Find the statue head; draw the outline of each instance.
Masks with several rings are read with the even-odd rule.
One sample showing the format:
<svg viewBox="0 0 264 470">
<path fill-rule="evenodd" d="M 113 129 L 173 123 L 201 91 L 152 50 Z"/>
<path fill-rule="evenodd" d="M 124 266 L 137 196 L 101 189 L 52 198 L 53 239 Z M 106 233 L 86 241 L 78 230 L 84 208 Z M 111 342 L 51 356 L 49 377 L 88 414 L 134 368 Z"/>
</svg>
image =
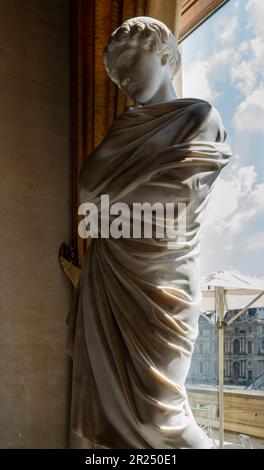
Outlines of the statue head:
<svg viewBox="0 0 264 470">
<path fill-rule="evenodd" d="M 103 53 L 103 61 L 107 73 L 114 83 L 129 97 L 140 103 L 148 103 L 164 82 L 172 81 L 180 66 L 181 60 L 176 38 L 165 24 L 153 18 L 144 16 L 130 19 L 126 21 L 112 33 Z"/>
</svg>

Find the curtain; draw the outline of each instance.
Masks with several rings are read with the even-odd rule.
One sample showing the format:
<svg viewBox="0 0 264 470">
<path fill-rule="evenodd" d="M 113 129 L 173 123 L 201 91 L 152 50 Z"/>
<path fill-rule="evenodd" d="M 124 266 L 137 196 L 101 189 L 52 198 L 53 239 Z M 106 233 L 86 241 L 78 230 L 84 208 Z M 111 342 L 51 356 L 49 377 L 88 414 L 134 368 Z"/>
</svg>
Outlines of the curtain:
<svg viewBox="0 0 264 470">
<path fill-rule="evenodd" d="M 98 146 L 107 132 L 109 126 L 118 114 L 123 111 L 125 106 L 131 104 L 127 98 L 109 78 L 106 73 L 102 59 L 103 50 L 110 37 L 111 32 L 126 20 L 135 16 L 149 16 L 162 20 L 177 36 L 179 32 L 179 23 L 182 0 L 76 0 L 71 2 L 72 32 L 71 46 L 72 66 L 71 74 L 72 92 L 72 145 L 73 179 L 73 243 L 75 255 L 74 263 L 81 268 L 84 255 L 89 245 L 89 240 L 83 240 L 78 235 L 78 225 L 82 216 L 78 216 L 79 200 L 77 188 L 77 179 L 84 160 L 94 147 Z M 175 87 L 181 88 L 179 76 L 175 80 Z"/>
</svg>

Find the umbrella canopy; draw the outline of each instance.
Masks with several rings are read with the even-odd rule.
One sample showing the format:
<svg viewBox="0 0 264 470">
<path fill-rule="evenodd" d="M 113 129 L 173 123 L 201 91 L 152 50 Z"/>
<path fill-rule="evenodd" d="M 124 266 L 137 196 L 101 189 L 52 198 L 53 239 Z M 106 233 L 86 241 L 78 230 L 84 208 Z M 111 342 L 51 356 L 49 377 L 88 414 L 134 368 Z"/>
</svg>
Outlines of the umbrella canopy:
<svg viewBox="0 0 264 470">
<path fill-rule="evenodd" d="M 255 299 L 254 303 L 249 307 L 264 307 L 264 278 L 257 278 L 246 276 L 234 271 L 220 270 L 201 278 L 200 285 L 202 296 L 201 310 L 205 312 L 210 312 L 215 311 L 215 288 L 220 287 L 224 288 L 225 294 L 225 311 L 239 309 L 243 308 Z"/>
</svg>

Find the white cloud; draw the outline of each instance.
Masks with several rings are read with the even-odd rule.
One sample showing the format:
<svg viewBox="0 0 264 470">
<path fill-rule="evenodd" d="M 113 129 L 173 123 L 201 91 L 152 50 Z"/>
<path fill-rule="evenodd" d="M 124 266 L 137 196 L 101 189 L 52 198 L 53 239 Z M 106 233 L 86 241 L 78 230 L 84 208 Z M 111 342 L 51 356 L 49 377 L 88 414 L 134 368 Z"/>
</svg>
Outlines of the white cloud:
<svg viewBox="0 0 264 470">
<path fill-rule="evenodd" d="M 211 239 L 217 234 L 221 236 L 229 237 L 229 241 L 228 245 L 233 246 L 232 238 L 248 226 L 249 221 L 264 211 L 264 183 L 257 183 L 257 174 L 254 165 L 248 166 L 239 166 L 239 158 L 237 154 L 235 162 L 227 171 L 224 177 L 219 176 L 213 189 L 204 220 L 202 236 Z M 228 236 L 226 229 L 228 225 Z"/>
<path fill-rule="evenodd" d="M 254 55 L 255 62 L 255 67 L 259 67 L 259 72 L 263 72 L 262 71 L 264 56 L 263 38 L 264 34 L 254 37 L 250 42 L 250 45 L 249 45 Z M 263 20 L 264 22 L 264 17 Z"/>
<path fill-rule="evenodd" d="M 254 90 L 259 84 L 263 78 L 264 47 L 264 34 L 262 35 L 257 35 L 246 41 L 243 41 L 234 51 L 234 52 L 230 69 L 230 76 L 233 86 L 239 90 L 245 96 L 254 91 Z"/>
<path fill-rule="evenodd" d="M 238 105 L 235 114 L 234 121 L 237 131 L 253 130 L 264 131 L 264 108 L 263 104 L 264 60 L 264 0 L 249 0 L 240 4 L 241 8 L 246 10 L 245 14 L 248 20 L 248 30 L 250 35 L 249 39 L 244 39 L 240 44 L 237 34 L 239 30 L 238 17 L 233 17 L 228 20 L 221 20 L 216 23 L 215 30 L 215 35 L 218 42 L 218 48 L 205 60 L 201 51 L 195 62 L 188 67 L 184 72 L 183 89 L 183 96 L 192 96 L 213 101 L 223 94 L 214 89 L 215 80 L 219 81 L 229 75 L 231 83 L 244 97 Z"/>
<path fill-rule="evenodd" d="M 240 212 L 235 213 L 232 217 L 228 222 L 228 228 L 230 235 L 237 234 L 248 224 L 249 220 L 253 218 L 256 214 L 256 210 L 252 207 L 250 208 L 245 209 L 247 210 L 240 209 Z"/>
<path fill-rule="evenodd" d="M 214 78 L 218 78 L 224 76 L 223 69 L 231 64 L 234 56 L 234 49 L 230 47 L 214 51 L 210 57 L 206 60 L 203 59 L 199 56 L 195 62 L 191 64 L 184 70 L 183 91 L 183 96 L 195 97 L 211 101 L 216 100 L 222 93 L 213 89 L 213 84 Z"/>
<path fill-rule="evenodd" d="M 189 66 L 190 76 L 183 75 L 188 85 L 183 89 L 188 92 L 188 96 L 195 96 L 214 101 L 220 94 L 216 88 L 222 80 L 224 90 L 229 79 L 231 91 L 233 86 L 234 98 L 232 103 L 237 105 L 233 119 L 233 124 L 237 132 L 235 138 L 240 139 L 240 132 L 264 131 L 264 0 L 245 0 L 234 3 L 243 22 L 239 23 L 232 18 L 225 24 L 216 24 L 215 36 L 212 40 L 212 46 L 218 40 L 211 53 L 205 57 L 202 49 L 194 64 Z M 206 213 L 201 235 L 202 249 L 202 269 L 205 273 L 212 270 L 221 268 L 232 269 L 237 265 L 247 272 L 256 270 L 263 271 L 260 255 L 264 247 L 264 231 L 252 234 L 253 226 L 258 225 L 264 212 L 264 183 L 258 181 L 255 165 L 242 166 L 238 155 L 233 155 L 232 162 L 217 179 Z M 241 42 L 241 34 L 237 34 L 243 26 L 243 36 Z M 244 27 L 244 18 L 248 24 L 247 28 Z"/>
<path fill-rule="evenodd" d="M 239 240 L 235 240 L 235 243 L 226 246 L 225 249 L 231 251 L 238 250 L 240 251 L 241 249 L 249 251 L 259 251 L 264 249 L 264 230 L 262 230 L 245 237 L 244 238 Z"/>
<path fill-rule="evenodd" d="M 257 184 L 253 190 L 249 195 L 248 198 L 248 203 L 254 208 L 256 212 L 260 212 L 264 211 L 264 181 L 263 183 Z"/>
<path fill-rule="evenodd" d="M 264 9 L 264 4 L 263 0 L 248 0 L 245 4 L 245 9 L 246 11 L 249 15 L 249 27 L 255 29 L 257 33 L 263 35 L 264 33 L 263 29 Z"/>
<path fill-rule="evenodd" d="M 247 246 L 247 250 L 252 251 L 264 250 L 264 231 L 260 231 L 260 232 L 254 234 L 249 237 L 248 237 L 246 245 Z"/>
<path fill-rule="evenodd" d="M 209 83 L 208 76 L 210 69 L 210 63 L 207 61 L 199 59 L 187 68 L 184 74 L 183 89 L 183 96 L 195 97 L 211 101 L 215 98 L 216 94 L 211 87 Z"/>
<path fill-rule="evenodd" d="M 229 21 L 224 23 L 223 21 L 219 22 L 217 26 L 217 30 L 216 34 L 218 39 L 222 44 L 227 43 L 234 41 L 236 33 L 237 33 L 238 29 L 238 21 L 236 17 L 232 17 Z"/>
<path fill-rule="evenodd" d="M 257 80 L 256 67 L 254 67 L 252 61 L 247 60 L 243 60 L 243 53 L 238 52 L 234 55 L 230 71 L 231 81 L 234 87 L 240 91 L 242 95 L 247 95 L 253 91 L 257 84 Z"/>
<path fill-rule="evenodd" d="M 260 131 L 264 132 L 264 86 L 261 86 L 250 94 L 240 103 L 235 112 L 233 119 L 233 123 L 235 127 L 238 131 Z"/>
<path fill-rule="evenodd" d="M 188 66 L 184 71 L 183 90 L 183 96 L 195 97 L 211 101 L 215 100 L 223 93 L 214 90 L 212 85 L 213 77 L 220 77 L 219 70 L 223 75 L 223 67 L 227 67 L 233 60 L 234 49 L 230 47 L 215 51 L 213 53 L 206 61 L 199 56 L 196 61 Z"/>
<path fill-rule="evenodd" d="M 264 66 L 263 68 L 264 60 L 264 4 L 263 0 L 249 0 L 245 5 L 246 14 L 248 15 L 248 30 L 252 33 L 252 37 L 247 41 L 243 41 L 234 53 L 233 62 L 230 71 L 230 75 L 233 86 L 239 90 L 242 95 L 244 95 L 244 99 L 238 106 L 235 113 L 233 122 L 237 130 L 242 131 L 264 131 Z"/>
<path fill-rule="evenodd" d="M 262 250 L 264 238 L 263 233 L 249 236 L 246 235 L 251 221 L 256 221 L 261 214 L 264 213 L 264 183 L 257 183 L 257 176 L 255 166 L 240 166 L 239 156 L 235 154 L 233 165 L 226 169 L 224 176 L 219 176 L 217 180 L 209 201 L 201 233 L 201 259 L 202 275 L 218 269 L 229 269 L 233 270 L 238 264 L 238 260 L 240 257 L 239 266 L 244 266 L 245 273 L 252 274 L 258 271 L 262 272 L 262 266 L 259 262 L 249 265 L 248 262 L 251 253 L 258 257 L 258 252 Z"/>
<path fill-rule="evenodd" d="M 209 66 L 210 70 L 215 67 L 222 66 L 226 66 L 233 62 L 233 58 L 234 52 L 234 48 L 230 47 L 229 48 L 225 48 L 215 51 L 214 52 L 209 59 Z"/>
</svg>

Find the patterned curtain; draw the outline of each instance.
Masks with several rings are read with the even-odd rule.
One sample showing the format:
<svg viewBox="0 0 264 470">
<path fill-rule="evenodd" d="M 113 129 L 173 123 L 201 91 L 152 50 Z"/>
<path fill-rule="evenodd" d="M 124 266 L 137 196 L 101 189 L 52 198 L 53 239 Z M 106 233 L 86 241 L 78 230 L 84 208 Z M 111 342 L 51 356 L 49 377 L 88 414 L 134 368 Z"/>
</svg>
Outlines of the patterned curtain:
<svg viewBox="0 0 264 470">
<path fill-rule="evenodd" d="M 78 224 L 82 217 L 78 215 L 79 201 L 77 187 L 77 179 L 84 160 L 94 147 L 98 146 L 106 134 L 109 126 L 118 114 L 124 111 L 124 107 L 130 104 L 126 97 L 109 78 L 105 71 L 102 59 L 103 50 L 112 31 L 126 20 L 135 16 L 151 16 L 161 20 L 177 35 L 182 0 L 74 0 L 72 4 L 72 90 L 72 149 L 73 171 L 73 244 L 76 255 L 74 262 L 81 268 L 84 255 L 90 241 L 82 240 L 78 235 Z"/>
</svg>

